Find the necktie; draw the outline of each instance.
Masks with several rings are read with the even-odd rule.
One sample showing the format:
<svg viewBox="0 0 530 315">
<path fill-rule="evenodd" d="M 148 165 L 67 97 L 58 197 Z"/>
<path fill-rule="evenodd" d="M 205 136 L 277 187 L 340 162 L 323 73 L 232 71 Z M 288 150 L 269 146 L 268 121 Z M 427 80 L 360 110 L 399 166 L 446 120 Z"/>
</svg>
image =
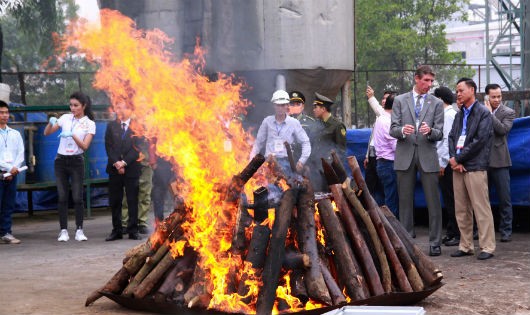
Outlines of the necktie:
<svg viewBox="0 0 530 315">
<path fill-rule="evenodd" d="M 415 112 L 416 118 L 417 120 L 421 111 L 421 101 L 422 95 L 418 95 L 415 106 Z"/>
<path fill-rule="evenodd" d="M 127 131 L 126 127 L 127 125 L 126 123 L 122 123 L 121 125 L 122 129 L 122 139 L 126 138 L 125 137 L 126 131 Z"/>
</svg>

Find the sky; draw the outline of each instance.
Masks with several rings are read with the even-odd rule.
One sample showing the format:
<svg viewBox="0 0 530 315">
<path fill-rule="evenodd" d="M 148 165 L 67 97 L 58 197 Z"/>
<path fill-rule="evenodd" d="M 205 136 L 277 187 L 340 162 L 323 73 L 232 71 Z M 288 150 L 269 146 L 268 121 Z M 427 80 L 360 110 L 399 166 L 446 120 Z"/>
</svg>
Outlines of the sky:
<svg viewBox="0 0 530 315">
<path fill-rule="evenodd" d="M 99 9 L 97 4 L 97 0 L 76 0 L 76 4 L 80 7 L 78 12 L 79 16 L 83 17 L 90 21 L 95 21 L 99 19 Z"/>
</svg>

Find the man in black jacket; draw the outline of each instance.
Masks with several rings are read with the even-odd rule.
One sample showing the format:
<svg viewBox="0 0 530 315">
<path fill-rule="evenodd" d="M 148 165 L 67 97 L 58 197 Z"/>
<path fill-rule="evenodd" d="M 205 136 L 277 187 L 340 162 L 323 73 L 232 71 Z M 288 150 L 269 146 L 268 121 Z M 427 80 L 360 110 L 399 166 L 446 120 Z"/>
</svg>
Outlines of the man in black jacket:
<svg viewBox="0 0 530 315">
<path fill-rule="evenodd" d="M 455 118 L 449 137 L 449 162 L 453 170 L 453 183 L 456 217 L 461 236 L 458 250 L 450 255 L 454 257 L 460 257 L 474 254 L 473 233 L 473 214 L 476 220 L 479 234 L 479 245 L 481 252 L 476 259 L 483 260 L 491 258 L 496 247 L 493 218 L 489 200 L 487 172 L 489 164 L 489 157 L 493 131 L 491 114 L 487 108 L 476 100 L 475 95 L 477 87 L 473 80 L 464 77 L 458 81 L 456 90 L 457 96 L 457 103 L 462 105 Z"/>
<path fill-rule="evenodd" d="M 127 228 L 129 235 L 129 239 L 140 240 L 141 238 L 138 232 L 138 205 L 139 179 L 141 172 L 141 166 L 138 161 L 139 157 L 139 138 L 133 136 L 133 132 L 131 128 L 131 119 L 132 107 L 124 102 L 120 102 L 115 107 L 116 114 L 118 119 L 108 123 L 105 135 L 105 146 L 108 157 L 108 162 L 106 170 L 109 175 L 109 202 L 112 212 L 112 220 L 113 228 L 111 233 L 106 239 L 106 241 L 113 241 L 122 238 L 121 212 L 124 187 L 128 205 L 129 217 Z"/>
</svg>

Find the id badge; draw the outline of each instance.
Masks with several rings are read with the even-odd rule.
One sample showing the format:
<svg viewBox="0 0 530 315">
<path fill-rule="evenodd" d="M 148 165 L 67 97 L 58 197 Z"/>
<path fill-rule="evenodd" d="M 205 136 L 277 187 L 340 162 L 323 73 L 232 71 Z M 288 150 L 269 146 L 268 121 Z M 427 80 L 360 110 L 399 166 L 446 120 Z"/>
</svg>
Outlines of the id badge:
<svg viewBox="0 0 530 315">
<path fill-rule="evenodd" d="M 75 142 L 74 144 L 73 140 L 69 139 L 66 145 L 66 152 L 69 153 L 73 153 L 75 150 Z"/>
<path fill-rule="evenodd" d="M 11 163 L 13 162 L 13 158 L 11 154 L 11 153 L 6 151 L 3 155 L 3 159 L 5 163 Z"/>
<path fill-rule="evenodd" d="M 283 152 L 284 146 L 284 141 L 280 139 L 276 139 L 275 141 L 274 139 L 274 151 L 275 153 L 279 153 Z"/>
<path fill-rule="evenodd" d="M 462 149 L 464 146 L 465 141 L 466 137 L 465 135 L 461 135 L 458 139 L 456 147 L 456 149 Z"/>
</svg>

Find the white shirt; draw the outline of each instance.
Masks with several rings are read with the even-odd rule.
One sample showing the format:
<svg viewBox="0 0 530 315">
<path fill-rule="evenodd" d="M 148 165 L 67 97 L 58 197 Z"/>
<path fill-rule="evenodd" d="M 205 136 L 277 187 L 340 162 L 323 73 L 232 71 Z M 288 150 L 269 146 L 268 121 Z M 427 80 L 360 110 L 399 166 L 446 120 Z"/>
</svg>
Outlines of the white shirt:
<svg viewBox="0 0 530 315">
<path fill-rule="evenodd" d="M 20 134 L 17 130 L 13 129 L 8 126 L 4 129 L 0 130 L 0 171 L 7 172 L 11 170 L 14 167 L 20 168 L 23 164 L 24 160 L 24 146 L 22 138 Z"/>
<path fill-rule="evenodd" d="M 70 114 L 65 114 L 60 117 L 57 122 L 63 131 L 70 131 L 78 137 L 79 139 L 84 140 L 87 134 L 95 135 L 96 131 L 96 127 L 95 122 L 91 120 L 86 116 L 85 116 L 80 119 L 76 119 L 73 114 L 69 113 Z M 75 142 L 72 137 L 65 138 L 61 136 L 58 151 L 58 153 L 62 155 L 78 155 L 84 152 Z"/>
<path fill-rule="evenodd" d="M 440 167 L 443 168 L 447 167 L 449 159 L 448 136 L 452 128 L 453 122 L 457 113 L 452 106 L 444 107 L 444 118 L 443 135 L 443 139 L 436 143 L 439 162 Z"/>
</svg>

